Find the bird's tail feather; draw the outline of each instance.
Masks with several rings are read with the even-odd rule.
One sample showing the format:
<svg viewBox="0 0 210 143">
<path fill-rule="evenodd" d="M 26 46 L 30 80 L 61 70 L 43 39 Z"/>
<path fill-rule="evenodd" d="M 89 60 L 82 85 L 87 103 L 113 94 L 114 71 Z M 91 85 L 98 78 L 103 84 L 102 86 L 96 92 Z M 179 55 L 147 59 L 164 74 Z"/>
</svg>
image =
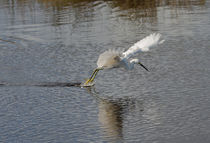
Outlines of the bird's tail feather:
<svg viewBox="0 0 210 143">
<path fill-rule="evenodd" d="M 127 58 L 131 57 L 132 56 L 137 53 L 141 52 L 145 52 L 150 51 L 148 50 L 152 47 L 158 46 L 156 45 L 161 44 L 165 41 L 163 40 L 161 40 L 161 34 L 157 33 L 154 33 L 150 35 L 139 41 L 132 46 L 126 51 L 123 54 L 124 57 Z"/>
</svg>

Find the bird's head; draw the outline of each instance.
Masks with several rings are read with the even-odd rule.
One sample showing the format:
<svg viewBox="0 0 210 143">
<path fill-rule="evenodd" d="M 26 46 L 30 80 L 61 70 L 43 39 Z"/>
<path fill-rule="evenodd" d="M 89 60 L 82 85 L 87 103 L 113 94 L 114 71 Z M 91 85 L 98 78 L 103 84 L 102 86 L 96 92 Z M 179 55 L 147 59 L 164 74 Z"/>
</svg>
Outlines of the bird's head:
<svg viewBox="0 0 210 143">
<path fill-rule="evenodd" d="M 142 64 L 139 59 L 133 59 L 129 61 L 131 62 L 129 63 L 133 64 L 131 65 L 138 64 L 143 67 L 146 71 L 149 71 L 147 67 Z"/>
</svg>

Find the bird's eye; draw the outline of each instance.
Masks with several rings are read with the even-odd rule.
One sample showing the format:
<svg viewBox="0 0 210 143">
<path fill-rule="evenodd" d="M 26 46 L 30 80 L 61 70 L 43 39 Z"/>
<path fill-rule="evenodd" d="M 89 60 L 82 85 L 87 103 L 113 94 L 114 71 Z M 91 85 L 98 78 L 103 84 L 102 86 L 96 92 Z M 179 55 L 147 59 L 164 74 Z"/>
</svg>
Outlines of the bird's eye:
<svg viewBox="0 0 210 143">
<path fill-rule="evenodd" d="M 120 61 L 120 57 L 118 56 L 117 56 L 113 58 L 115 59 L 113 60 Z"/>
</svg>

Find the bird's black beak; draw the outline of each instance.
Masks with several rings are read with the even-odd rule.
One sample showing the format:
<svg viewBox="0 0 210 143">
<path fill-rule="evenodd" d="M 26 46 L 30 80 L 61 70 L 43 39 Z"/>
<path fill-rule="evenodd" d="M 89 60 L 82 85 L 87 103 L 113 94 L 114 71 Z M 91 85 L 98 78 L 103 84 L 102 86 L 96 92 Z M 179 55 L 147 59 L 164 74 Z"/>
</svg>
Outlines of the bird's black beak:
<svg viewBox="0 0 210 143">
<path fill-rule="evenodd" d="M 148 68 L 145 66 L 140 62 L 138 64 L 143 67 L 143 68 L 149 72 Z"/>
</svg>

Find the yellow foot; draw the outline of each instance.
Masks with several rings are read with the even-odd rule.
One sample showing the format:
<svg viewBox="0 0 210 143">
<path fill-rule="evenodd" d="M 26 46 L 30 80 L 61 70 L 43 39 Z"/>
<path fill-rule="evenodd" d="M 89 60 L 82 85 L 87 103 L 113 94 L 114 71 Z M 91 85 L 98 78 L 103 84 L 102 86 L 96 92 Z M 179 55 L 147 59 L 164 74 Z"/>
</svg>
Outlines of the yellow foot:
<svg viewBox="0 0 210 143">
<path fill-rule="evenodd" d="M 84 87 L 89 87 L 94 85 L 93 80 L 89 79 L 88 79 L 82 84 L 80 85 Z"/>
<path fill-rule="evenodd" d="M 90 78 L 86 80 L 83 84 L 83 86 L 91 86 L 95 84 L 93 82 L 99 70 L 100 70 L 102 69 L 97 69 L 99 68 L 95 69 Z"/>
<path fill-rule="evenodd" d="M 92 82 L 91 79 L 87 79 L 84 83 L 84 85 L 86 85 L 90 82 Z"/>
</svg>

